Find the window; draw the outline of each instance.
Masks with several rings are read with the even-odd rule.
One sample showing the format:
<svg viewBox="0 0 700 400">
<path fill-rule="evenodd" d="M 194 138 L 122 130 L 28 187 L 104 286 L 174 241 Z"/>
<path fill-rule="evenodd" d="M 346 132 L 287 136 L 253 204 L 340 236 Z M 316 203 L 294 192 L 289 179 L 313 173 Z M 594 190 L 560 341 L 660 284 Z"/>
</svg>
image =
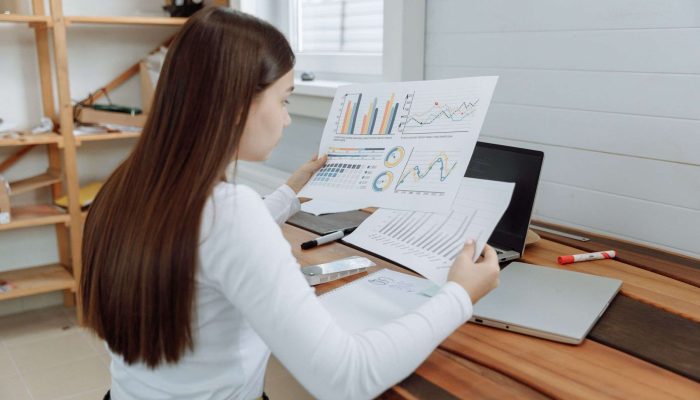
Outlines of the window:
<svg viewBox="0 0 700 400">
<path fill-rule="evenodd" d="M 381 55 L 382 51 L 383 25 L 383 0 L 297 0 L 290 16 L 293 20 L 291 36 L 294 47 L 299 54 L 316 53 L 366 54 Z"/>
<path fill-rule="evenodd" d="M 313 71 L 319 78 L 346 79 L 348 74 L 356 75 L 365 75 L 365 80 L 372 80 L 371 77 L 380 78 L 382 74 L 383 18 L 384 0 L 295 0 L 290 3 L 288 36 L 298 58 L 298 69 Z"/>
<path fill-rule="evenodd" d="M 423 79 L 425 24 L 425 0 L 233 0 L 232 4 L 245 12 L 255 15 L 272 23 L 287 36 L 297 56 L 295 70 L 297 77 L 304 71 L 312 71 L 316 77 L 316 82 L 295 82 L 295 99 L 289 109 L 296 114 L 324 118 L 330 105 L 329 101 L 318 102 L 320 98 L 332 98 L 339 81 L 350 82 L 366 82 L 416 80 Z"/>
</svg>

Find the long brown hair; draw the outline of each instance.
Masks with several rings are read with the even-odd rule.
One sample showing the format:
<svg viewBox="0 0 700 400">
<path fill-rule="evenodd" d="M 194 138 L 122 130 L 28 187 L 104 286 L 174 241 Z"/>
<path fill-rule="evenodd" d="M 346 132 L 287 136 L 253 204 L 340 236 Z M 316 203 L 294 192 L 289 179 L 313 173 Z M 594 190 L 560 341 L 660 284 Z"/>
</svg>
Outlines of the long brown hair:
<svg viewBox="0 0 700 400">
<path fill-rule="evenodd" d="M 151 112 L 140 139 L 130 155 L 107 180 L 91 207 L 85 226 L 82 254 L 84 263 L 80 285 L 84 323 L 106 341 L 113 352 L 122 356 L 127 363 L 142 362 L 153 368 L 164 362 L 175 363 L 193 344 L 192 325 L 199 232 L 203 207 L 215 184 L 222 179 L 227 164 L 235 158 L 251 104 L 255 96 L 290 70 L 294 63 L 294 55 L 284 36 L 271 25 L 254 17 L 228 9 L 211 7 L 203 9 L 190 18 L 175 38 L 167 54 L 155 93 Z"/>
</svg>

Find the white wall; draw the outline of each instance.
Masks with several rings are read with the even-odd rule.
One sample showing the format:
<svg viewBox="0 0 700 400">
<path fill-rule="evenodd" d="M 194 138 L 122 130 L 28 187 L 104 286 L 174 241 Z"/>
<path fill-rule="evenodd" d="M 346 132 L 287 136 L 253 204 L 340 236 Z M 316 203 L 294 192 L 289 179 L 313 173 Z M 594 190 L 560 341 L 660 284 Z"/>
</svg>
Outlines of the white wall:
<svg viewBox="0 0 700 400">
<path fill-rule="evenodd" d="M 426 79 L 481 75 L 500 75 L 493 103 L 482 132 L 482 140 L 545 151 L 545 162 L 535 213 L 537 219 L 610 235 L 700 258 L 700 2 L 693 0 L 593 0 L 584 2 L 572 0 L 492 0 L 488 1 L 428 0 L 426 23 Z"/>
</svg>

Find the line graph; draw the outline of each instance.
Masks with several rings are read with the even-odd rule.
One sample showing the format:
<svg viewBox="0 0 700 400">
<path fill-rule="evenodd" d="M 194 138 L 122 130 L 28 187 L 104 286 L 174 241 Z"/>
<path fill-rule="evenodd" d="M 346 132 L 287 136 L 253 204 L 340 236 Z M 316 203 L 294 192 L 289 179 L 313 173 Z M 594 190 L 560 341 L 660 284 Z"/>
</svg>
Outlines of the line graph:
<svg viewBox="0 0 700 400">
<path fill-rule="evenodd" d="M 456 167 L 459 163 L 459 151 L 419 150 L 413 149 L 409 155 L 408 161 L 397 182 L 395 191 L 400 192 L 416 194 L 421 194 L 444 195 L 445 191 L 446 181 Z"/>
<path fill-rule="evenodd" d="M 439 96 L 426 93 L 419 95 L 414 93 L 407 96 L 403 109 L 405 112 L 399 124 L 399 130 L 404 134 L 425 134 L 444 133 L 467 132 L 471 131 L 471 117 L 479 109 L 479 97 L 463 94 L 448 96 Z"/>
</svg>

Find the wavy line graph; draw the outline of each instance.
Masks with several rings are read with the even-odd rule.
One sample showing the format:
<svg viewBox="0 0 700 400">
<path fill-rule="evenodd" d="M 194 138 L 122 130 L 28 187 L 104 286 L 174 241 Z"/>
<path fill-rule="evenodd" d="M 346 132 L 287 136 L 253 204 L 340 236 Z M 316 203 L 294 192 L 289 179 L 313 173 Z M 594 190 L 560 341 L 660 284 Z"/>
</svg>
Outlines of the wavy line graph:
<svg viewBox="0 0 700 400">
<path fill-rule="evenodd" d="M 401 132 L 405 134 L 424 134 L 435 133 L 466 132 L 470 131 L 471 118 L 467 118 L 478 110 L 479 106 L 479 99 L 465 100 L 463 96 L 455 97 L 448 99 L 436 100 L 435 97 L 422 96 L 418 96 L 414 94 L 409 94 L 406 100 L 404 110 L 408 112 L 404 116 L 399 126 Z"/>
<path fill-rule="evenodd" d="M 396 191 L 413 192 L 423 192 L 440 193 L 444 194 L 444 183 L 458 164 L 459 162 L 459 152 L 455 151 L 412 151 L 409 157 L 409 160 L 396 185 Z"/>
<path fill-rule="evenodd" d="M 436 101 L 432 107 L 425 112 L 409 116 L 405 127 L 430 125 L 443 115 L 445 119 L 455 122 L 464 120 L 463 119 L 467 116 L 472 114 L 476 109 L 475 108 L 478 103 L 478 100 L 471 102 L 462 102 L 455 110 L 449 104 L 445 105 L 441 105 Z"/>
</svg>

